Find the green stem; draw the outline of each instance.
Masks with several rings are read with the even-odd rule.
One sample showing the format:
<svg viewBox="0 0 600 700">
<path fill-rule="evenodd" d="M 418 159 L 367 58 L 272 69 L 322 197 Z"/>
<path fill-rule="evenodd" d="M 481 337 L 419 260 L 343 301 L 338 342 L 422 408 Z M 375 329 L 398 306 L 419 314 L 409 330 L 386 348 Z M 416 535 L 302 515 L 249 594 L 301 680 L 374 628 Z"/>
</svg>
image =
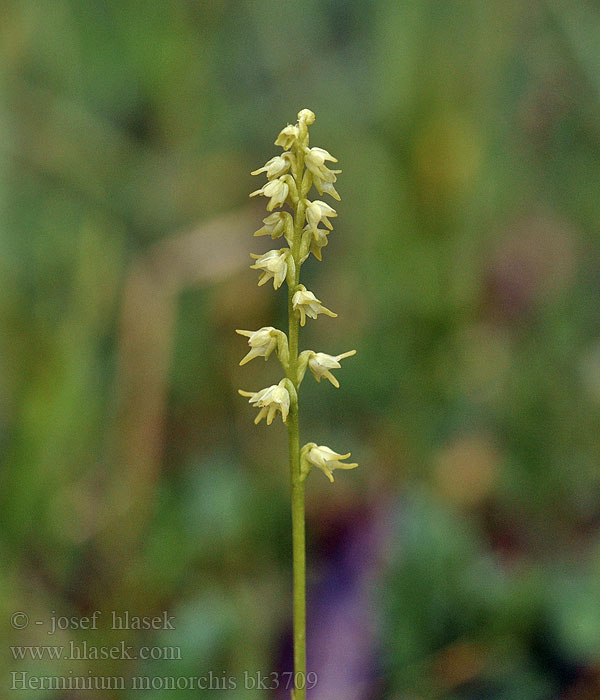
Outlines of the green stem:
<svg viewBox="0 0 600 700">
<path fill-rule="evenodd" d="M 294 225 L 294 236 L 291 249 L 295 264 L 295 285 L 288 284 L 289 359 L 287 376 L 295 387 L 295 396 L 291 396 L 290 410 L 287 422 L 291 486 L 292 531 L 293 553 L 293 627 L 294 649 L 294 700 L 305 700 L 306 658 L 306 563 L 305 540 L 305 500 L 304 483 L 301 479 L 300 470 L 299 416 L 298 397 L 298 347 L 299 325 L 297 316 L 293 309 L 292 300 L 295 289 L 299 282 L 301 265 L 299 251 L 305 213 L 305 208 L 302 200 L 305 195 L 301 190 L 302 177 L 304 166 L 302 151 L 298 149 L 296 153 L 296 170 L 294 174 L 300 198 L 295 208 Z"/>
<path fill-rule="evenodd" d="M 292 534 L 293 546 L 293 620 L 295 685 L 294 700 L 305 700 L 306 660 L 306 605 L 305 542 L 305 505 L 304 482 L 300 480 L 299 465 L 299 441 L 298 412 L 296 403 L 295 411 L 290 411 L 289 432 L 289 441 L 291 480 Z"/>
</svg>

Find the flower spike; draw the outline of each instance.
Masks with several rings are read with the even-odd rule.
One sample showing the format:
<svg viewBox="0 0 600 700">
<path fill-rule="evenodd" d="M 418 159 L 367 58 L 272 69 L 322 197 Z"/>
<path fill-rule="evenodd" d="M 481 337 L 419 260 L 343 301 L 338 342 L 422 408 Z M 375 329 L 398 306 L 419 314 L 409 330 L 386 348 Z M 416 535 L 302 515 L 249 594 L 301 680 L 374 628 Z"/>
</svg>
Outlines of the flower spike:
<svg viewBox="0 0 600 700">
<path fill-rule="evenodd" d="M 304 589 L 305 549 L 304 526 L 304 481 L 314 467 L 322 470 L 328 479 L 333 482 L 333 471 L 353 469 L 358 464 L 345 462 L 351 455 L 338 453 L 326 446 L 310 441 L 300 450 L 298 390 L 308 369 L 319 383 L 323 377 L 335 387 L 340 387 L 333 371 L 341 368 L 341 361 L 355 354 L 353 350 L 334 356 L 310 350 L 299 351 L 299 331 L 306 323 L 306 318 L 316 319 L 323 314 L 334 318 L 338 315 L 323 305 L 319 299 L 300 282 L 302 265 L 309 260 L 311 253 L 319 262 L 333 226 L 330 220 L 338 216 L 336 210 L 321 199 L 325 195 L 341 200 L 335 186 L 341 170 L 327 167 L 338 160 L 325 148 L 309 146 L 309 129 L 315 121 L 315 113 L 308 109 L 301 109 L 298 114 L 296 123 L 284 126 L 274 143 L 283 151 L 269 159 L 263 166 L 253 171 L 253 175 L 266 174 L 267 182 L 249 196 L 265 196 L 268 215 L 253 236 L 285 240 L 288 246 L 250 256 L 254 259 L 251 268 L 259 271 L 259 287 L 271 281 L 275 290 L 287 283 L 289 336 L 271 326 L 264 326 L 256 330 L 237 330 L 238 334 L 248 339 L 249 350 L 239 363 L 243 366 L 259 356 L 268 359 L 275 351 L 285 372 L 285 377 L 277 383 L 255 392 L 239 390 L 258 411 L 254 423 L 264 420 L 270 426 L 279 413 L 287 428 L 292 487 L 292 531 L 294 574 L 294 678 L 306 678 L 305 654 L 306 618 Z M 291 692 L 293 700 L 306 700 L 306 687 L 297 682 Z M 321 198 L 310 201 L 313 187 Z"/>
</svg>

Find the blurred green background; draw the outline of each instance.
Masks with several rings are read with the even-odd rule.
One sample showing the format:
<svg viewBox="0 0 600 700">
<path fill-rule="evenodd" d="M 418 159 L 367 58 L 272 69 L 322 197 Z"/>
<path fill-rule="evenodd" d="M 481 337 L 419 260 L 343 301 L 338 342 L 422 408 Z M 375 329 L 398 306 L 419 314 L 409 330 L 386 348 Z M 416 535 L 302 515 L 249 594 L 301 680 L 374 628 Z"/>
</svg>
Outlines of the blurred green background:
<svg viewBox="0 0 600 700">
<path fill-rule="evenodd" d="M 290 671 L 290 531 L 285 432 L 280 425 L 253 427 L 254 411 L 235 393 L 238 387 L 255 390 L 280 379 L 274 362 L 236 366 L 247 347 L 233 329 L 286 324 L 285 295 L 257 285 L 248 254 L 269 249 L 270 240 L 251 238 L 265 212 L 248 194 L 259 185 L 248 173 L 275 154 L 274 137 L 305 106 L 316 112 L 311 141 L 339 157 L 341 203 L 323 263 L 306 264 L 306 283 L 340 318 L 307 323 L 301 345 L 335 354 L 355 346 L 359 353 L 340 370 L 341 390 L 306 379 L 302 397 L 302 439 L 352 452 L 361 469 L 339 475 L 333 486 L 318 472 L 308 482 L 309 601 L 309 668 L 319 675 L 311 700 L 597 700 L 600 696 L 600 147 L 600 8 L 591 0 L 304 0 L 55 1 L 3 0 L 0 6 L 0 246 L 0 385 L 1 495 L 0 592 L 2 696 L 37 700 L 289 697 L 288 692 L 243 688 L 243 673 Z M 158 678 L 214 675 L 237 678 L 237 689 L 122 691 L 10 690 L 13 671 L 40 676 L 99 675 Z M 180 660 L 14 660 L 9 645 L 69 644 L 177 645 Z M 152 632 L 110 630 L 111 610 L 175 615 L 177 629 Z M 99 630 L 47 631 L 52 614 L 77 617 L 102 610 Z M 12 612 L 26 611 L 32 623 L 20 631 L 9 626 Z"/>
</svg>

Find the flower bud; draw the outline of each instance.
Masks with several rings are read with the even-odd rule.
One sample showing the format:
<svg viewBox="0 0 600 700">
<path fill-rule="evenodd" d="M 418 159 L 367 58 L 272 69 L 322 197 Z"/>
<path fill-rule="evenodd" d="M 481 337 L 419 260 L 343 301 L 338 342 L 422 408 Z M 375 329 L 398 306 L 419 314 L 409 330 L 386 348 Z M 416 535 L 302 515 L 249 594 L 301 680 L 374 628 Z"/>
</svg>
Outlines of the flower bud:
<svg viewBox="0 0 600 700">
<path fill-rule="evenodd" d="M 310 110 L 305 108 L 300 111 L 297 116 L 298 120 L 305 122 L 308 126 L 312 125 L 315 121 L 316 117 L 314 113 Z"/>
</svg>

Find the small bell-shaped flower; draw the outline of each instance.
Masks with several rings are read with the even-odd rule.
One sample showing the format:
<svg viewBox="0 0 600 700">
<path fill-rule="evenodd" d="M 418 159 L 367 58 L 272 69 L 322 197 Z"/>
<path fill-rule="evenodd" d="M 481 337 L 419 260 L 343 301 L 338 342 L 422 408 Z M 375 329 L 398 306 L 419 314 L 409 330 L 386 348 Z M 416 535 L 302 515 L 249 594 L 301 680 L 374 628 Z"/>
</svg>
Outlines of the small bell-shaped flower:
<svg viewBox="0 0 600 700">
<path fill-rule="evenodd" d="M 283 177 L 269 181 L 260 189 L 253 192 L 248 196 L 252 197 L 258 195 L 262 195 L 270 199 L 266 207 L 268 211 L 272 211 L 276 207 L 282 206 L 285 202 L 289 193 L 289 186 Z"/>
<path fill-rule="evenodd" d="M 285 233 L 286 237 L 291 239 L 293 232 L 293 220 L 291 214 L 288 212 L 278 211 L 279 212 L 274 212 L 263 219 L 264 226 L 253 234 L 256 236 L 270 235 L 274 239 L 281 237 Z"/>
<path fill-rule="evenodd" d="M 318 228 L 312 229 L 304 229 L 310 232 L 311 236 L 309 248 L 309 252 L 313 254 L 319 261 L 322 261 L 322 250 L 328 243 L 328 236 L 330 231 Z"/>
<path fill-rule="evenodd" d="M 253 269 L 257 269 L 263 271 L 259 279 L 258 286 L 262 286 L 272 278 L 274 289 L 278 289 L 282 284 L 286 277 L 288 266 L 288 259 L 289 249 L 284 248 L 277 250 L 271 250 L 262 255 L 250 254 L 257 262 L 250 266 Z"/>
<path fill-rule="evenodd" d="M 310 229 L 315 230 L 317 229 L 319 223 L 323 222 L 326 227 L 331 230 L 333 227 L 327 217 L 337 217 L 337 212 L 325 202 L 316 199 L 315 201 L 307 203 L 306 212 L 306 220 Z"/>
<path fill-rule="evenodd" d="M 332 356 L 325 353 L 315 353 L 312 351 L 304 351 L 308 353 L 308 367 L 318 383 L 323 377 L 329 380 L 334 387 L 339 388 L 339 383 L 335 376 L 331 373 L 331 369 L 339 369 L 341 360 L 356 354 L 356 350 L 352 350 L 337 356 Z"/>
<path fill-rule="evenodd" d="M 305 162 L 306 166 L 313 176 L 324 182 L 330 182 L 332 183 L 336 181 L 336 174 L 342 171 L 332 171 L 325 165 L 325 161 L 337 162 L 337 159 L 332 156 L 329 152 L 324 149 L 317 147 L 309 148 L 305 149 Z"/>
<path fill-rule="evenodd" d="M 340 469 L 349 470 L 357 467 L 358 463 L 343 463 L 342 460 L 348 459 L 352 453 L 341 454 L 335 452 L 328 447 L 323 445 L 319 446 L 313 442 L 309 442 L 302 448 L 300 457 L 301 461 L 301 473 L 304 479 L 314 466 L 322 470 L 332 483 L 334 479 L 332 472 L 336 469 Z"/>
<path fill-rule="evenodd" d="M 269 426 L 279 411 L 281 413 L 282 421 L 286 422 L 290 406 L 290 397 L 288 391 L 283 384 L 286 380 L 285 379 L 277 385 L 272 385 L 257 392 L 249 392 L 242 390 L 238 390 L 239 394 L 245 397 L 249 397 L 249 403 L 260 409 L 254 421 L 257 425 L 264 417 Z"/>
<path fill-rule="evenodd" d="M 244 358 L 240 361 L 239 365 L 242 366 L 249 362 L 256 357 L 264 357 L 266 361 L 270 355 L 284 339 L 284 334 L 273 327 L 263 327 L 256 331 L 236 330 L 237 333 L 248 338 L 248 344 L 251 349 Z"/>
<path fill-rule="evenodd" d="M 324 194 L 328 194 L 338 201 L 341 201 L 341 197 L 335 188 L 333 182 L 328 182 L 321 179 L 319 177 L 313 176 L 313 183 L 321 196 Z M 342 171 L 331 171 L 338 173 Z"/>
<path fill-rule="evenodd" d="M 286 152 L 281 155 L 278 155 L 272 158 L 261 168 L 251 172 L 251 175 L 257 175 L 263 172 L 265 172 L 269 180 L 271 180 L 287 173 L 292 164 L 294 157 L 292 153 Z"/>
<path fill-rule="evenodd" d="M 318 315 L 322 313 L 332 317 L 338 317 L 336 314 L 322 305 L 312 292 L 308 291 L 304 285 L 299 285 L 292 298 L 293 309 L 300 314 L 300 325 L 305 326 L 307 316 L 311 318 L 316 319 Z"/>
<path fill-rule="evenodd" d="M 299 135 L 299 131 L 298 126 L 288 124 L 279 134 L 274 144 L 281 147 L 286 151 L 290 149 L 298 137 Z"/>
</svg>

